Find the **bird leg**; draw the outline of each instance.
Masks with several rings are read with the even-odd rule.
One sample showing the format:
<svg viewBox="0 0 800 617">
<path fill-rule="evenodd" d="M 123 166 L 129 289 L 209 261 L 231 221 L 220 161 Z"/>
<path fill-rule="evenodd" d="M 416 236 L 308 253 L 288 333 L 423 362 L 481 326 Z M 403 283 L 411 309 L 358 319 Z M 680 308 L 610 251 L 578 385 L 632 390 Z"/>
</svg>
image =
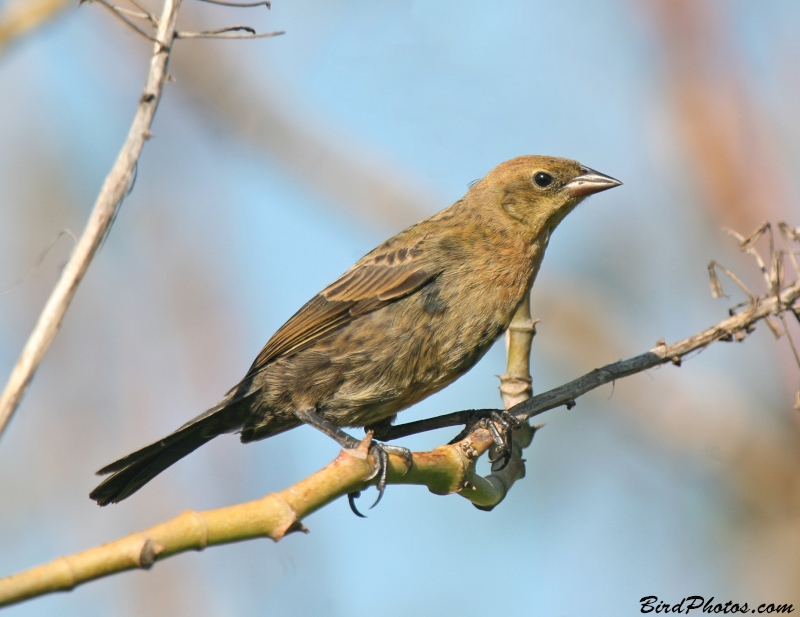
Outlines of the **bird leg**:
<svg viewBox="0 0 800 617">
<path fill-rule="evenodd" d="M 295 415 L 303 422 L 315 428 L 336 441 L 342 448 L 349 449 L 353 449 L 357 448 L 360 442 L 337 426 L 325 419 L 313 410 L 307 409 L 300 409 L 295 411 Z"/>
<path fill-rule="evenodd" d="M 395 454 L 401 456 L 406 464 L 408 470 L 411 466 L 413 461 L 411 453 L 407 448 L 386 445 L 373 440 L 370 446 L 370 452 L 373 456 L 375 463 L 375 468 L 371 474 L 366 480 L 368 481 L 378 476 L 377 487 L 379 495 L 370 508 L 374 508 L 381 500 L 385 491 L 388 471 L 388 454 Z M 315 428 L 333 439 L 342 447 L 348 449 L 358 448 L 360 441 L 321 416 L 313 410 L 307 409 L 295 410 L 295 415 L 303 422 Z M 355 505 L 355 499 L 360 496 L 360 491 L 348 493 L 348 501 L 353 512 L 360 517 L 364 518 Z"/>
</svg>

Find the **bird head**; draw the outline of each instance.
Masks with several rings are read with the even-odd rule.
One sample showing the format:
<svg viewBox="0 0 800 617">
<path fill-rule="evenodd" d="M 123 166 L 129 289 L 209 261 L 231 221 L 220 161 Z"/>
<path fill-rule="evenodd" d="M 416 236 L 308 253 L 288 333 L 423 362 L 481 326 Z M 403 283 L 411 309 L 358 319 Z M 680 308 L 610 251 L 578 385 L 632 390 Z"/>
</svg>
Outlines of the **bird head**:
<svg viewBox="0 0 800 617">
<path fill-rule="evenodd" d="M 522 224 L 538 231 L 546 228 L 551 230 L 587 196 L 621 185 L 620 181 L 584 166 L 574 160 L 542 156 L 523 156 L 506 161 L 495 168 L 481 181 L 474 188 L 480 191 L 490 191 L 505 213 Z"/>
</svg>

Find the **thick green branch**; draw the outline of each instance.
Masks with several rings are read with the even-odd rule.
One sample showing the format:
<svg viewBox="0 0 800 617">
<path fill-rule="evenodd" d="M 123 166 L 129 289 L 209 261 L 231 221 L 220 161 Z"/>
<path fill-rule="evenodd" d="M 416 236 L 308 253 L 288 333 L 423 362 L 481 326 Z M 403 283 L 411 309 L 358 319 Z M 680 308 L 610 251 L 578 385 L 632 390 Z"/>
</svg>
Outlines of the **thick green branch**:
<svg viewBox="0 0 800 617">
<path fill-rule="evenodd" d="M 306 531 L 301 521 L 308 515 L 344 495 L 367 488 L 374 462 L 367 454 L 369 438 L 356 450 L 343 450 L 331 464 L 286 490 L 268 495 L 258 500 L 223 508 L 201 512 L 187 511 L 167 522 L 109 543 L 0 579 L 0 607 L 49 593 L 70 590 L 80 584 L 119 572 L 136 568 L 148 569 L 158 560 L 190 550 L 201 550 L 208 546 L 266 537 L 278 541 L 291 531 Z M 474 462 L 493 443 L 489 430 L 479 429 L 458 444 L 439 447 L 430 452 L 414 453 L 412 469 L 406 468 L 402 458 L 390 455 L 388 482 L 394 484 L 414 484 L 426 486 L 434 494 L 460 493 L 477 505 L 490 506 L 505 496 L 506 487 L 492 478 L 482 478 L 474 473 Z"/>
</svg>

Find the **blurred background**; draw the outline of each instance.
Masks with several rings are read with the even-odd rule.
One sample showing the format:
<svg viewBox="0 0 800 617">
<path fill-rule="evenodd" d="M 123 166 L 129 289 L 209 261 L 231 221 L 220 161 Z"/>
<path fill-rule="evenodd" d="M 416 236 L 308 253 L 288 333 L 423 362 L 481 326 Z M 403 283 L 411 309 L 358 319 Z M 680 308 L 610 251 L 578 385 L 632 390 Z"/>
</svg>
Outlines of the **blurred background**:
<svg viewBox="0 0 800 617">
<path fill-rule="evenodd" d="M 453 2 L 273 1 L 273 7 L 238 10 L 184 1 L 180 28 L 203 29 L 245 23 L 263 31 L 286 30 L 279 38 L 250 41 L 178 41 L 166 90 L 136 180 L 50 351 L 0 445 L 0 574 L 6 574 L 149 527 L 182 511 L 226 506 L 285 488 L 335 458 L 337 446 L 309 427 L 245 447 L 224 435 L 185 459 L 122 504 L 101 509 L 88 499 L 99 467 L 166 434 L 218 400 L 244 373 L 269 336 L 304 302 L 387 236 L 453 202 L 497 163 L 523 153 L 567 156 L 624 181 L 624 186 L 590 199 L 558 228 L 533 291 L 533 314 L 542 320 L 533 348 L 533 388 L 539 393 L 599 366 L 695 333 L 722 319 L 744 296 L 725 280 L 730 299 L 712 300 L 705 265 L 715 258 L 731 268 L 758 294 L 765 290 L 755 266 L 720 229 L 725 225 L 747 234 L 767 219 L 800 224 L 797 172 L 800 167 L 800 4 L 791 0 L 662 0 Z M 390 487 L 381 505 L 361 521 L 340 501 L 306 519 L 311 535 L 292 535 L 278 544 L 261 540 L 174 557 L 146 572 L 130 572 L 10 608 L 10 616 L 411 615 L 535 614 L 551 616 L 636 614 L 643 595 L 673 603 L 691 594 L 739 602 L 800 604 L 800 427 L 793 403 L 799 376 L 786 344 L 762 324 L 743 344 L 718 344 L 687 361 L 626 379 L 543 416 L 547 424 L 526 454 L 528 474 L 493 513 L 480 512 L 459 496 L 436 497 L 419 487 Z M 127 133 L 146 75 L 151 46 L 99 6 L 54 0 L 6 0 L 0 4 L 0 370 L 4 382 L 74 244 L 65 234 L 39 263 L 43 251 L 65 228 L 80 235 L 97 193 Z M 401 415 L 403 421 L 499 403 L 497 374 L 504 372 L 504 347 L 499 342 L 476 368 L 454 385 Z M 407 439 L 412 449 L 427 449 L 451 439 L 453 429 Z"/>
</svg>

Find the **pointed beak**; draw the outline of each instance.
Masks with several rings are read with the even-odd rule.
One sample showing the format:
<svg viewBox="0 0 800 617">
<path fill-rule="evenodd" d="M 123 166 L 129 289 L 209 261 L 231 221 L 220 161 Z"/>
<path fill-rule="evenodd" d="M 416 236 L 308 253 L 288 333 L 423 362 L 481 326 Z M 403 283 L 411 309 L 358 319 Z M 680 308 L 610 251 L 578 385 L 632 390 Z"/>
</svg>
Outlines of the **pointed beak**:
<svg viewBox="0 0 800 617">
<path fill-rule="evenodd" d="M 583 197 L 609 189 L 621 185 L 620 181 L 591 169 L 583 167 L 581 174 L 565 185 L 565 188 L 572 198 Z"/>
</svg>

